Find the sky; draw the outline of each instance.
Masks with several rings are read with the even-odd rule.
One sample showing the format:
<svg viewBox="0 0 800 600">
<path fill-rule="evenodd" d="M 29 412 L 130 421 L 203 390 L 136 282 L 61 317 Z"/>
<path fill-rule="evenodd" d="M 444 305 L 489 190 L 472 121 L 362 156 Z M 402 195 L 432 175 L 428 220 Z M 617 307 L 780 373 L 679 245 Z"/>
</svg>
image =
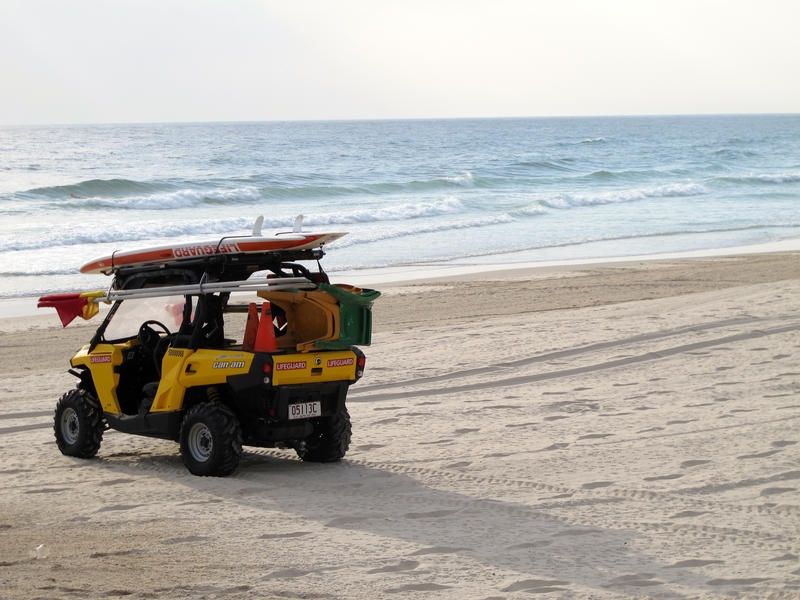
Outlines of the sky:
<svg viewBox="0 0 800 600">
<path fill-rule="evenodd" d="M 297 0 L 0 0 L 0 124 L 346 119 L 800 112 L 800 2 L 793 0 Z"/>
</svg>

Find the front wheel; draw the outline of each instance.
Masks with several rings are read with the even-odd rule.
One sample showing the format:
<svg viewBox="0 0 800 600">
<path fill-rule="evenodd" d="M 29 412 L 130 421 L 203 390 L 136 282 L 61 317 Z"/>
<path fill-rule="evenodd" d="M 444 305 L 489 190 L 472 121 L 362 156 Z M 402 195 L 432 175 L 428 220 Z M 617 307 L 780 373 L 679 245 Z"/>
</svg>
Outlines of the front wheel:
<svg viewBox="0 0 800 600">
<path fill-rule="evenodd" d="M 83 458 L 90 458 L 95 456 L 101 445 L 105 424 L 100 406 L 96 399 L 83 389 L 74 389 L 64 394 L 59 400 L 56 407 L 54 419 L 54 431 L 57 444 L 61 452 L 65 455 Z"/>
<path fill-rule="evenodd" d="M 180 432 L 180 448 L 184 464 L 192 474 L 202 476 L 228 476 L 237 468 L 242 452 L 242 433 L 239 421 L 231 409 L 219 402 L 205 402 L 195 406 L 188 411 L 182 422 Z"/>
<path fill-rule="evenodd" d="M 345 407 L 330 417 L 324 418 L 315 427 L 313 435 L 299 444 L 296 449 L 297 454 L 303 461 L 312 462 L 336 462 L 345 456 L 350 444 L 352 428 L 349 412 Z"/>
</svg>

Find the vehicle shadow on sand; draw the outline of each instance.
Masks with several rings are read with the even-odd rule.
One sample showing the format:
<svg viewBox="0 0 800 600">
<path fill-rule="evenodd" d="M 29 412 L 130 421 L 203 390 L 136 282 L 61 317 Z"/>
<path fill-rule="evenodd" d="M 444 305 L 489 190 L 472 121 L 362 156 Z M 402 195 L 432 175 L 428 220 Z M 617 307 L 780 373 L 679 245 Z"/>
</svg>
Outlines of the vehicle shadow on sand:
<svg viewBox="0 0 800 600">
<path fill-rule="evenodd" d="M 301 536 L 286 531 L 285 522 L 275 522 L 275 510 L 298 517 L 309 525 L 302 528 L 303 540 L 314 539 L 317 548 L 328 528 L 371 534 L 406 542 L 414 547 L 389 558 L 376 556 L 368 573 L 414 570 L 421 562 L 430 566 L 450 555 L 521 574 L 517 579 L 509 578 L 497 591 L 548 592 L 569 591 L 571 585 L 614 593 L 668 597 L 680 595 L 675 589 L 707 589 L 707 578 L 682 568 L 670 568 L 636 549 L 637 531 L 609 529 L 562 520 L 523 503 L 493 499 L 491 489 L 472 489 L 469 494 L 439 489 L 427 485 L 408 474 L 395 472 L 390 467 L 370 466 L 344 460 L 337 464 L 311 464 L 270 452 L 246 451 L 237 474 L 225 479 L 195 477 L 185 472 L 179 456 L 157 453 L 138 457 L 132 467 L 153 473 L 174 485 L 182 485 L 198 492 L 198 500 L 216 499 L 246 507 L 250 511 L 265 510 L 265 517 L 254 521 L 253 537 L 267 540 Z M 359 552 L 357 543 L 347 547 L 347 555 L 357 561 Z M 118 469 L 114 455 L 102 460 L 104 467 Z M 367 547 L 362 558 L 371 558 Z"/>
</svg>

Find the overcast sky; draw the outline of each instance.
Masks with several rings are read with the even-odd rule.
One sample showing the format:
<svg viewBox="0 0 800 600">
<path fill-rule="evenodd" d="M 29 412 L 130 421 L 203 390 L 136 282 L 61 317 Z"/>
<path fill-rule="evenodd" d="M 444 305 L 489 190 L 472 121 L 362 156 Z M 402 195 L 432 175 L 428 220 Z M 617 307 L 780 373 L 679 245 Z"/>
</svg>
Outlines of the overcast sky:
<svg viewBox="0 0 800 600">
<path fill-rule="evenodd" d="M 800 1 L 796 0 L 307 0 L 0 0 L 0 124 L 499 116 L 800 112 Z"/>
</svg>

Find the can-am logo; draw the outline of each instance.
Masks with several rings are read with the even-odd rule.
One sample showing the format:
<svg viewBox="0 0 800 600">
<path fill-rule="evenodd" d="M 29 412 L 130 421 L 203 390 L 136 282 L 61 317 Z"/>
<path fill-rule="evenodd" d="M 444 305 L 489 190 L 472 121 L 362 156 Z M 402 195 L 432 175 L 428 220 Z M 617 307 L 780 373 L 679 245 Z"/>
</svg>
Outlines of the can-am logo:
<svg viewBox="0 0 800 600">
<path fill-rule="evenodd" d="M 353 358 L 347 358 L 345 359 L 330 359 L 326 362 L 328 367 L 340 367 L 351 366 L 355 363 Z"/>
<path fill-rule="evenodd" d="M 110 354 L 104 354 L 102 355 L 95 355 L 90 357 L 90 363 L 112 363 L 112 358 Z"/>
<path fill-rule="evenodd" d="M 297 361 L 293 362 L 288 362 L 278 363 L 274 366 L 277 371 L 300 370 L 306 368 L 307 364 L 305 361 Z"/>
<path fill-rule="evenodd" d="M 240 369 L 245 367 L 245 361 L 215 361 L 212 366 L 213 369 L 229 369 L 227 368 L 236 369 Z"/>
</svg>

